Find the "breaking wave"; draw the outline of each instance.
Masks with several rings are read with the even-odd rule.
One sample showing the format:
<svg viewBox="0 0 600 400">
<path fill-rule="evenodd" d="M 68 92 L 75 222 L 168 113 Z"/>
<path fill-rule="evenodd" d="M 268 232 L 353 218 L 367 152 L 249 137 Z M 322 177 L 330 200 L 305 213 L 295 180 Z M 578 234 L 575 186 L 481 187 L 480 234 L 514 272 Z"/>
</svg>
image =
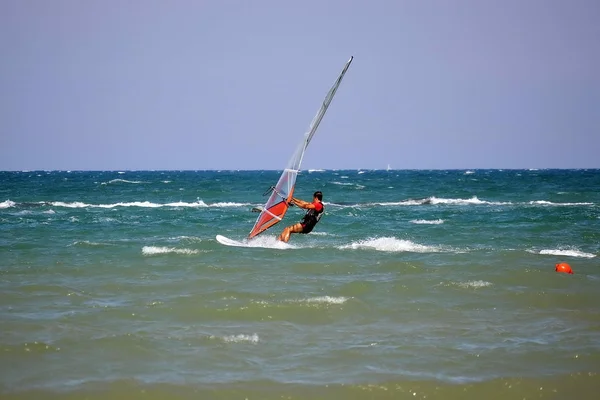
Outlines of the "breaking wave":
<svg viewBox="0 0 600 400">
<path fill-rule="evenodd" d="M 443 224 L 444 222 L 444 220 L 440 219 L 432 220 L 428 220 L 421 219 L 417 220 L 411 220 L 410 222 L 414 224 L 423 224 L 436 225 Z"/>
<path fill-rule="evenodd" d="M 12 201 L 8 200 L 5 201 L 0 203 L 0 209 L 11 208 L 9 207 L 14 207 L 16 203 Z"/>
<path fill-rule="evenodd" d="M 435 246 L 429 246 L 418 244 L 408 240 L 402 240 L 392 237 L 382 237 L 380 238 L 373 238 L 359 241 L 346 245 L 340 246 L 339 249 L 363 249 L 390 252 L 407 252 L 426 253 L 439 252 L 444 251 L 440 248 Z"/>
<path fill-rule="evenodd" d="M 563 203 L 558 203 L 542 200 L 538 200 L 540 201 L 531 201 L 527 204 L 533 205 L 554 206 L 585 206 L 592 205 L 595 203 L 587 202 Z"/>
<path fill-rule="evenodd" d="M 319 296 L 317 297 L 308 298 L 304 299 L 296 300 L 293 302 L 315 304 L 343 304 L 350 298 L 344 297 L 323 296 Z"/>
<path fill-rule="evenodd" d="M 468 288 L 478 289 L 480 288 L 492 286 L 491 282 L 480 280 L 476 280 L 478 281 L 457 282 L 450 282 L 445 286 L 458 286 L 458 287 L 467 289 Z"/>
<path fill-rule="evenodd" d="M 218 208 L 229 207 L 245 207 L 250 205 L 250 203 L 220 202 L 208 204 L 201 200 L 198 200 L 194 202 L 183 202 L 157 203 L 146 201 L 122 202 L 107 204 L 93 204 L 75 201 L 76 202 L 63 202 L 59 201 L 55 202 L 42 202 L 41 205 L 48 205 L 56 207 L 73 208 L 103 208 L 107 209 L 121 207 L 157 208 L 166 207 L 176 207 L 180 208 L 184 207 L 195 208 L 205 208 L 214 207 Z M 2 203 L 0 203 L 0 209 Z"/>
<path fill-rule="evenodd" d="M 243 334 L 233 335 L 228 335 L 220 337 L 214 336 L 210 336 L 210 339 L 219 339 L 226 343 L 246 343 L 257 344 L 260 340 L 259 335 L 255 333 L 250 335 Z"/>
<path fill-rule="evenodd" d="M 568 257 L 591 258 L 597 257 L 595 254 L 587 253 L 574 249 L 544 249 L 539 251 L 539 254 L 544 255 L 569 256 Z"/>
<path fill-rule="evenodd" d="M 170 254 L 168 253 L 179 254 L 190 255 L 194 254 L 198 254 L 198 250 L 183 248 L 164 247 L 154 246 L 144 246 L 142 249 L 142 254 L 150 256 L 153 255 Z"/>
<path fill-rule="evenodd" d="M 119 183 L 138 184 L 147 183 L 149 182 L 139 181 L 133 181 L 122 179 L 113 179 L 107 182 L 103 182 L 100 184 L 104 185 L 111 184 Z"/>
</svg>

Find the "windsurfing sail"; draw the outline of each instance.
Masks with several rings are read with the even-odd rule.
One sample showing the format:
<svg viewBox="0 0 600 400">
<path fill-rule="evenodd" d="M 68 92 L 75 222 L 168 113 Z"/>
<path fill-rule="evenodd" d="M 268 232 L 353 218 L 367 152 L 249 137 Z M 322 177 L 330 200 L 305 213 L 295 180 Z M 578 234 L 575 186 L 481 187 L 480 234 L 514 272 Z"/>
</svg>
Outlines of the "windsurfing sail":
<svg viewBox="0 0 600 400">
<path fill-rule="evenodd" d="M 263 232 L 282 220 L 289 207 L 289 203 L 293 196 L 296 181 L 305 152 L 328 108 L 341 82 L 353 59 L 352 56 L 347 62 L 334 84 L 327 94 L 319 110 L 313 119 L 308 130 L 304 135 L 303 139 L 291 158 L 275 186 L 271 188 L 266 194 L 270 193 L 268 200 L 261 210 L 253 228 L 248 237 L 250 239 Z"/>
</svg>

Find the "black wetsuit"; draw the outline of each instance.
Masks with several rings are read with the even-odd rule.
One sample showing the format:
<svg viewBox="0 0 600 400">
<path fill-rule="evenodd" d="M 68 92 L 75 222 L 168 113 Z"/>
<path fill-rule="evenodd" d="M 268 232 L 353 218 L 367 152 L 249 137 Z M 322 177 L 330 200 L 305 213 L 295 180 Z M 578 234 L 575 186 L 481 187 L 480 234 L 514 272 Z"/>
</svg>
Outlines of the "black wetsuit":
<svg viewBox="0 0 600 400">
<path fill-rule="evenodd" d="M 303 218 L 301 222 L 303 229 L 301 233 L 307 234 L 311 232 L 320 219 L 323 214 L 324 210 L 324 206 L 320 201 L 321 208 L 318 212 L 316 208 L 312 209 L 309 209 Z M 316 204 L 316 202 L 312 204 Z"/>
</svg>

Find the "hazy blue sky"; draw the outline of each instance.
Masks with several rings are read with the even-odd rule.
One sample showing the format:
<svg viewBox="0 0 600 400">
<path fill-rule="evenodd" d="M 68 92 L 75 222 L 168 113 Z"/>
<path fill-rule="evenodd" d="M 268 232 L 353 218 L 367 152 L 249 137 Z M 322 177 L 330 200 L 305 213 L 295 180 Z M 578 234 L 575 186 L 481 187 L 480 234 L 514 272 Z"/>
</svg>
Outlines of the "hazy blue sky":
<svg viewBox="0 0 600 400">
<path fill-rule="evenodd" d="M 341 68 L 351 55 L 356 57 L 306 154 L 303 169 L 384 168 L 389 164 L 396 169 L 482 168 L 600 168 L 600 1 L 566 0 L 379 1 L 275 0 L 234 1 L 0 0 L 0 170 L 67 169 L 283 169 Z"/>
</svg>

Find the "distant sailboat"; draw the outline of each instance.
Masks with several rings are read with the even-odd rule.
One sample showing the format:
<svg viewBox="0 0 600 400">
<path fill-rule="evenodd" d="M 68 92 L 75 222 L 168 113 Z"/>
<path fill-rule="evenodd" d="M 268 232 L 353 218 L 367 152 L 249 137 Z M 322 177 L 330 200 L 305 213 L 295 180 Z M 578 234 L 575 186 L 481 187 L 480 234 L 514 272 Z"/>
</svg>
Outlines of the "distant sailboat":
<svg viewBox="0 0 600 400">
<path fill-rule="evenodd" d="M 386 171 L 390 171 L 391 169 L 390 165 L 388 162 Z"/>
</svg>

